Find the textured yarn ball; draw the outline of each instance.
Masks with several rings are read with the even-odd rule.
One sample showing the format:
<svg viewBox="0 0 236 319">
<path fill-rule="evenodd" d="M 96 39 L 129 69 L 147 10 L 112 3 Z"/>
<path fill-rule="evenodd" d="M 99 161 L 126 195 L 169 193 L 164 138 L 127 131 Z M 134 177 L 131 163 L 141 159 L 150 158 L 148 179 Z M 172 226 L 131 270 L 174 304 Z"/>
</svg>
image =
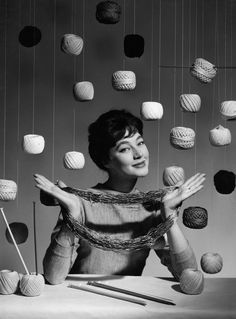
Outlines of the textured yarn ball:
<svg viewBox="0 0 236 319">
<path fill-rule="evenodd" d="M 201 99 L 199 95 L 195 94 L 182 94 L 180 97 L 180 105 L 183 110 L 187 112 L 193 112 L 195 113 L 199 111 L 201 106 Z"/>
<path fill-rule="evenodd" d="M 235 188 L 235 175 L 233 172 L 225 170 L 219 170 L 214 176 L 214 184 L 217 191 L 222 194 L 229 194 L 233 192 Z"/>
<path fill-rule="evenodd" d="M 31 154 L 39 154 L 43 152 L 45 145 L 45 141 L 43 136 L 35 134 L 28 134 L 23 137 L 23 149 L 26 153 Z"/>
<path fill-rule="evenodd" d="M 103 1 L 99 3 L 98 3 L 96 7 L 96 18 L 100 23 L 107 24 L 115 24 L 119 22 L 120 20 L 121 10 L 121 6 L 117 3 L 113 1 Z"/>
<path fill-rule="evenodd" d="M 182 167 L 174 166 L 169 166 L 171 167 L 166 167 L 163 172 L 163 184 L 166 186 L 174 186 L 177 184 L 182 183 L 180 184 L 184 183 L 185 178 L 185 174 L 183 169 Z"/>
<path fill-rule="evenodd" d="M 73 151 L 65 153 L 63 161 L 64 163 L 64 167 L 68 169 L 81 169 L 84 167 L 85 163 L 85 159 L 83 154 L 79 152 Z"/>
<path fill-rule="evenodd" d="M 228 120 L 232 119 L 236 119 L 236 101 L 232 101 L 232 100 L 230 101 L 223 101 L 221 104 L 220 108 L 220 112 L 225 119 Z"/>
<path fill-rule="evenodd" d="M 223 259 L 220 254 L 208 252 L 208 253 L 203 254 L 200 261 L 202 270 L 206 273 L 213 274 L 215 274 L 221 271 L 223 266 Z"/>
<path fill-rule="evenodd" d="M 149 101 L 147 102 L 143 102 L 141 108 L 140 113 L 143 120 L 157 120 L 162 118 L 163 114 L 163 108 L 162 104 L 161 104 L 157 102 Z"/>
<path fill-rule="evenodd" d="M 26 26 L 20 31 L 18 39 L 22 46 L 27 47 L 32 47 L 38 44 L 41 40 L 41 32 L 37 27 L 33 26 Z"/>
<path fill-rule="evenodd" d="M 78 55 L 82 52 L 83 46 L 83 40 L 80 36 L 73 34 L 66 34 L 62 37 L 61 42 L 61 50 L 65 53 L 72 55 Z"/>
<path fill-rule="evenodd" d="M 6 270 L 1 270 L 0 273 L 0 294 L 6 294 L 4 295 L 11 294 L 12 294 L 16 292 L 18 288 L 19 284 L 19 279 L 20 281 L 19 275 L 16 271 Z"/>
<path fill-rule="evenodd" d="M 19 222 L 14 222 L 9 224 L 10 229 L 17 244 L 20 244 L 25 243 L 28 237 L 28 228 L 26 225 L 26 224 Z M 10 235 L 8 228 L 6 228 L 6 230 L 5 234 L 6 238 L 9 243 L 14 244 Z"/>
<path fill-rule="evenodd" d="M 73 93 L 76 100 L 81 101 L 85 101 L 92 100 L 94 97 L 94 88 L 92 83 L 88 81 L 84 81 L 80 82 L 77 82 L 73 87 Z"/>
<path fill-rule="evenodd" d="M 45 285 L 44 277 L 40 274 L 31 274 L 27 275 L 27 273 L 25 276 L 24 274 L 20 280 L 20 290 L 23 295 L 31 297 L 38 296 L 42 293 Z"/>
<path fill-rule="evenodd" d="M 211 82 L 214 77 L 215 77 L 217 72 L 217 68 L 213 64 L 206 60 L 202 58 L 197 58 L 192 66 L 190 70 L 191 74 L 201 82 L 203 83 L 207 83 Z"/>
<path fill-rule="evenodd" d="M 112 78 L 112 84 L 114 89 L 119 90 L 131 90 L 135 89 L 136 85 L 136 76 L 134 72 L 132 71 L 117 71 L 113 73 Z"/>
<path fill-rule="evenodd" d="M 124 41 L 124 51 L 126 56 L 132 58 L 141 57 L 144 51 L 144 38 L 141 36 L 137 34 L 129 34 L 125 36 Z"/>
<path fill-rule="evenodd" d="M 202 292 L 204 288 L 204 277 L 203 273 L 199 270 L 188 268 L 182 271 L 179 281 L 180 283 L 180 287 L 182 291 L 183 292 L 190 295 L 196 295 L 202 293 Z"/>
<path fill-rule="evenodd" d="M 195 206 L 197 207 L 189 207 L 185 209 L 184 208 L 183 217 L 183 223 L 186 227 L 194 229 L 201 229 L 207 226 L 208 220 L 208 214 L 206 209 L 201 207 Z"/>
<path fill-rule="evenodd" d="M 10 180 L 0 179 L 0 200 L 3 201 L 8 201 L 15 200 L 17 193 L 17 185 L 14 181 Z"/>
<path fill-rule="evenodd" d="M 212 146 L 222 146 L 229 145 L 231 142 L 231 133 L 229 129 L 222 126 L 223 125 L 218 125 L 218 126 L 211 130 L 210 129 L 209 136 L 209 140 Z"/>
<path fill-rule="evenodd" d="M 195 133 L 193 129 L 184 127 L 175 127 L 171 129 L 170 136 L 170 142 L 172 146 L 178 149 L 188 149 L 193 147 L 195 142 Z"/>
</svg>

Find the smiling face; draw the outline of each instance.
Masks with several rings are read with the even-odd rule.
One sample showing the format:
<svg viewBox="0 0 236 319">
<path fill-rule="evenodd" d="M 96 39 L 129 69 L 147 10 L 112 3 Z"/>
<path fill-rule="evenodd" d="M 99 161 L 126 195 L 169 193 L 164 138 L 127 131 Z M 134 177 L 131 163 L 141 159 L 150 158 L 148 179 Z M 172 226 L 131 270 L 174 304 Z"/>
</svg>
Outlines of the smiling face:
<svg viewBox="0 0 236 319">
<path fill-rule="evenodd" d="M 106 165 L 106 168 L 110 176 L 121 178 L 126 178 L 130 179 L 134 178 L 143 177 L 148 174 L 149 158 L 149 153 L 142 136 L 137 132 L 130 136 L 127 130 L 123 138 L 118 141 L 115 146 L 110 149 L 109 155 L 109 161 Z"/>
</svg>

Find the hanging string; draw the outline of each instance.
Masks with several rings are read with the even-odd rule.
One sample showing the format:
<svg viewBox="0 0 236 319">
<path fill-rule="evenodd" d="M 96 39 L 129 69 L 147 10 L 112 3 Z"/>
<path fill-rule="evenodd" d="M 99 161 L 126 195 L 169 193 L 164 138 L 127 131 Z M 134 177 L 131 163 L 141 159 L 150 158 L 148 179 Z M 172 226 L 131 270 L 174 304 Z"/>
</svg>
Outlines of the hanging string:
<svg viewBox="0 0 236 319">
<path fill-rule="evenodd" d="M 32 133 L 36 132 L 35 131 L 35 73 L 36 59 L 36 55 L 35 46 L 33 46 L 33 67 L 32 76 L 33 80 L 32 87 Z M 33 2 L 33 23 L 35 27 L 35 0 Z M 31 5 L 31 2 L 30 3 Z"/>
<path fill-rule="evenodd" d="M 181 52 L 182 66 L 184 63 L 184 0 L 182 0 L 182 19 L 181 32 L 182 36 L 181 47 Z M 181 71 L 181 94 L 185 93 L 184 92 L 184 68 L 182 68 Z M 181 112 L 181 119 L 182 125 L 183 127 L 184 117 L 184 112 Z"/>
<path fill-rule="evenodd" d="M 160 184 L 160 143 L 160 121 L 158 121 L 157 124 L 157 175 L 158 187 Z M 160 0 L 159 3 L 159 66 L 161 63 L 161 43 L 162 37 L 161 39 L 162 33 L 162 27 L 161 29 L 162 23 L 162 19 L 161 21 L 162 13 L 162 0 Z M 158 99 L 160 102 L 161 98 L 161 73 L 160 75 L 161 70 L 162 69 L 158 68 Z M 153 0 L 152 1 L 152 11 L 153 9 Z M 153 30 L 153 26 L 152 24 L 152 28 Z"/>
<path fill-rule="evenodd" d="M 150 86 L 150 99 L 152 102 L 153 98 L 153 10 L 154 12 L 153 4 L 153 0 L 152 0 L 151 5 L 151 12 L 152 10 L 151 15 L 151 55 L 150 60 L 151 58 L 150 67 L 150 83 L 151 81 Z"/>
<path fill-rule="evenodd" d="M 217 0 L 216 0 L 215 5 L 215 33 L 214 38 L 215 46 L 214 50 L 215 54 L 215 61 L 217 61 L 217 44 L 218 46 L 217 40 L 218 22 L 218 4 Z M 217 82 L 215 81 L 213 81 L 213 86 L 212 103 L 212 122 L 211 126 L 212 128 L 214 124 L 215 114 L 215 102 L 216 90 L 216 86 Z"/>
<path fill-rule="evenodd" d="M 124 0 L 123 3 L 123 40 L 125 37 L 126 21 L 125 17 L 126 13 L 126 0 Z M 123 56 L 123 70 L 125 70 L 125 56 Z"/>
<path fill-rule="evenodd" d="M 204 22 L 205 14 L 204 0 L 202 0 L 202 37 L 201 35 L 202 39 L 202 57 L 204 57 L 204 53 L 205 49 L 204 51 L 204 47 L 205 37 L 204 39 L 205 33 L 204 23 L 205 21 Z"/>
<path fill-rule="evenodd" d="M 56 12 L 57 0 L 54 0 L 54 5 L 53 20 L 54 18 L 53 25 L 53 92 L 52 111 L 52 180 L 54 180 L 55 170 L 54 163 L 55 165 L 55 111 L 56 105 L 55 101 L 56 95 Z"/>
<path fill-rule="evenodd" d="M 225 66 L 227 63 L 227 0 L 224 4 L 225 8 L 224 6 L 224 39 L 225 37 L 224 46 L 224 56 Z M 225 68 L 224 73 L 224 100 L 228 99 L 227 98 L 227 72 Z M 227 152 L 229 148 L 229 146 L 224 148 L 224 157 L 223 162 L 225 167 L 226 165 Z M 227 121 L 225 118 L 224 121 L 225 127 L 229 126 L 228 125 Z"/>
<path fill-rule="evenodd" d="M 195 57 L 197 57 L 197 45 L 198 27 L 198 11 L 197 0 L 196 0 L 195 15 Z M 195 138 L 194 155 L 194 173 L 196 173 L 197 169 L 197 139 Z M 194 113 L 194 129 L 197 137 L 197 113 Z"/>
<path fill-rule="evenodd" d="M 178 0 L 175 0 L 174 18 L 174 65 L 176 65 L 177 59 L 177 29 L 177 8 L 176 1 Z M 176 86 L 176 68 L 174 68 L 173 71 L 174 89 L 173 87 L 174 94 L 173 109 L 174 125 L 172 126 L 175 126 L 176 120 Z"/>
<path fill-rule="evenodd" d="M 82 17 L 82 36 L 84 43 L 85 41 L 85 0 L 83 0 Z M 86 45 L 83 46 L 82 55 L 82 78 L 84 81 L 85 71 L 85 51 Z"/>
<path fill-rule="evenodd" d="M 135 30 L 136 26 L 136 0 L 134 0 L 134 35 L 136 32 L 136 28 Z"/>
<path fill-rule="evenodd" d="M 233 34 L 233 28 L 232 9 L 233 11 L 232 4 L 232 0 L 231 0 L 230 5 L 230 63 L 232 66 L 233 58 L 233 48 L 232 44 Z M 232 95 L 233 89 L 232 84 L 233 86 L 233 80 L 232 82 L 233 73 L 231 68 L 230 73 L 230 93 L 231 101 L 233 97 Z"/>
<path fill-rule="evenodd" d="M 191 59 L 191 22 L 192 24 L 191 17 L 191 0 L 189 0 L 189 23 L 188 27 L 189 31 L 189 53 L 188 55 L 189 57 L 188 62 L 190 66 L 191 61 L 190 63 Z M 191 81 L 188 81 L 189 86 L 188 90 L 189 88 L 189 94 L 191 90 Z"/>
<path fill-rule="evenodd" d="M 75 138 L 76 130 L 75 124 L 76 122 L 76 106 L 74 103 L 73 112 L 73 139 L 72 148 L 75 152 L 76 144 Z M 76 35 L 76 26 L 75 22 L 76 4 L 75 0 L 72 0 L 72 33 L 75 33 Z M 77 71 L 76 73 L 77 67 L 77 59 L 75 55 L 73 58 L 74 64 L 73 68 L 74 72 L 74 83 L 76 82 L 77 78 Z"/>
</svg>

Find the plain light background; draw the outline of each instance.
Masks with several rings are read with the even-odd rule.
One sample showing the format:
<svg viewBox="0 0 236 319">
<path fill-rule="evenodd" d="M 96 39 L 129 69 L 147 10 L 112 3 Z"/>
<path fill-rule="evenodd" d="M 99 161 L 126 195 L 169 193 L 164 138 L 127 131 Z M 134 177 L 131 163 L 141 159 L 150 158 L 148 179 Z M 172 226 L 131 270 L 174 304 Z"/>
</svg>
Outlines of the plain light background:
<svg viewBox="0 0 236 319">
<path fill-rule="evenodd" d="M 39 269 L 42 273 L 42 260 L 50 239 L 50 235 L 58 216 L 58 208 L 44 206 L 39 201 L 39 191 L 34 187 L 33 174 L 37 172 L 54 181 L 61 178 L 67 185 L 83 189 L 105 180 L 106 175 L 97 168 L 88 155 L 87 126 L 102 113 L 112 108 L 127 109 L 139 117 L 142 102 L 152 100 L 162 103 L 165 113 L 161 121 L 144 121 L 144 137 L 150 151 L 150 174 L 138 182 L 139 189 L 146 191 L 163 187 L 162 174 L 165 167 L 175 165 L 183 167 L 187 178 L 197 172 L 205 172 L 207 178 L 204 189 L 195 196 L 184 202 L 179 218 L 179 223 L 195 252 L 200 268 L 200 257 L 206 252 L 217 252 L 223 257 L 224 265 L 220 273 L 209 276 L 235 277 L 236 273 L 236 232 L 235 191 L 228 195 L 219 194 L 214 187 L 213 176 L 221 169 L 235 172 L 236 125 L 234 121 L 226 122 L 219 112 L 220 103 L 225 100 L 234 100 L 236 77 L 235 71 L 236 1 L 232 0 L 132 0 L 116 1 L 123 7 L 120 22 L 114 25 L 99 24 L 95 16 L 97 1 L 69 0 L 50 1 L 46 0 L 1 0 L 0 16 L 0 178 L 15 180 L 18 185 L 18 195 L 15 201 L 1 203 L 9 222 L 24 222 L 29 228 L 29 239 L 19 247 L 30 271 L 35 271 L 33 229 L 33 200 L 36 203 L 37 244 Z M 25 272 L 13 246 L 5 240 L 5 225 L 0 218 L 0 269 L 12 269 Z M 177 150 L 169 144 L 170 129 L 176 126 L 192 127 L 197 134 L 194 148 L 187 150 Z M 197 57 L 201 57 L 218 66 L 218 74 L 212 82 L 204 85 L 190 75 L 189 68 Z M 182 222 L 182 211 L 189 206 L 202 206 L 208 210 L 208 227 L 200 230 L 187 229 Z M 134 91 L 114 91 L 111 82 L 112 73 L 118 70 L 130 70 L 136 73 L 137 85 Z M 123 47 L 124 35 L 135 33 L 143 36 L 145 43 L 144 54 L 139 58 L 129 58 L 125 56 Z M 75 33 L 84 38 L 84 48 L 81 54 L 75 57 L 63 53 L 60 48 L 61 37 L 67 33 Z M 32 133 L 43 135 L 46 142 L 44 152 L 38 156 L 24 153 L 21 146 L 23 135 Z M 37 46 L 30 48 L 23 47 L 18 41 L 19 32 L 25 25 L 35 25 L 42 31 L 42 40 Z M 226 147 L 213 147 L 209 141 L 209 130 L 220 124 L 229 128 L 232 135 L 232 143 Z M 94 100 L 85 102 L 75 101 L 72 92 L 73 83 L 84 80 L 92 81 L 95 91 Z M 183 113 L 179 105 L 179 96 L 183 93 L 193 93 L 201 95 L 202 104 L 199 113 Z M 73 150 L 82 152 L 87 160 L 83 170 L 66 170 L 62 160 L 65 152 Z M 151 251 L 143 275 L 166 276 L 168 272 Z"/>
</svg>

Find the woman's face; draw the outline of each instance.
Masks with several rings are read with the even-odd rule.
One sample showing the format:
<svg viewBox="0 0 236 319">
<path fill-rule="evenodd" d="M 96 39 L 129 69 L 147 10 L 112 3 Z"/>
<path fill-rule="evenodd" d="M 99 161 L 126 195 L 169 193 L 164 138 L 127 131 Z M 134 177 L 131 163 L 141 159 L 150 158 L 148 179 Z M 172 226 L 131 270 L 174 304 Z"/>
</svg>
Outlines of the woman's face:
<svg viewBox="0 0 236 319">
<path fill-rule="evenodd" d="M 123 138 L 117 142 L 115 146 L 110 149 L 110 160 L 106 166 L 108 173 L 114 176 L 128 178 L 134 178 L 146 176 L 148 174 L 149 160 L 149 152 L 145 144 L 142 136 L 137 132 L 130 136 L 128 136 L 128 130 Z"/>
</svg>

